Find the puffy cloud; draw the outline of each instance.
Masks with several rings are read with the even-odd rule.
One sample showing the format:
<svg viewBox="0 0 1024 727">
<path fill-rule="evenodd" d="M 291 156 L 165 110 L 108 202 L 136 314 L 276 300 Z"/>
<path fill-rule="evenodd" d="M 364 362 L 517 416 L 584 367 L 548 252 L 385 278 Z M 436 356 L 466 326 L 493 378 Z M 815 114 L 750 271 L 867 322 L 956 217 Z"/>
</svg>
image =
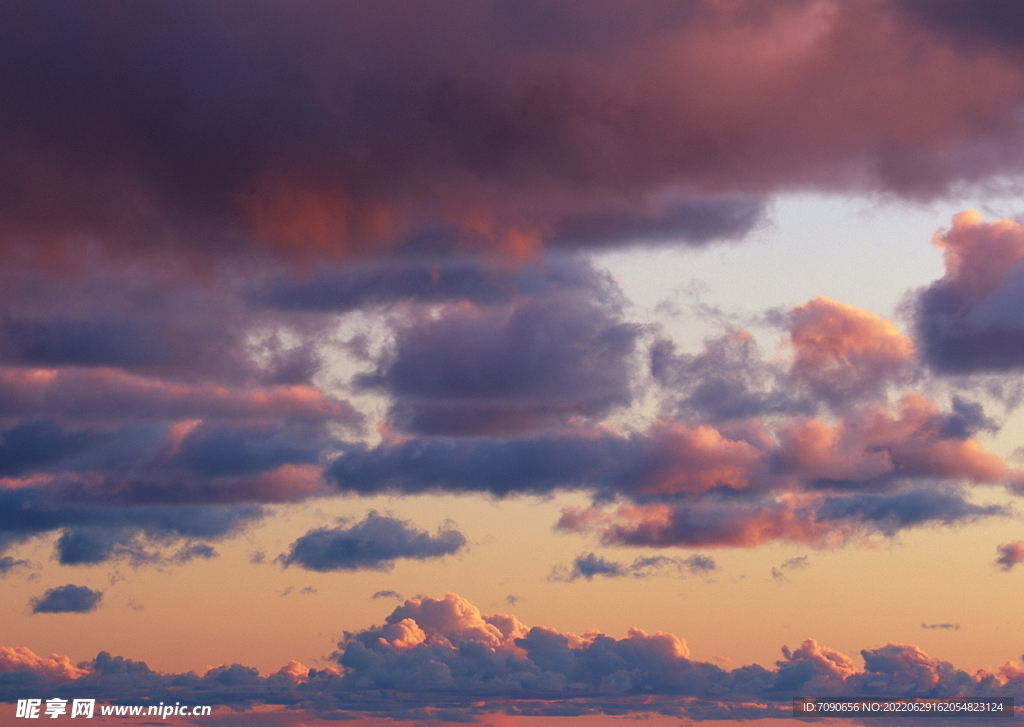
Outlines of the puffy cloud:
<svg viewBox="0 0 1024 727">
<path fill-rule="evenodd" d="M 324 572 L 335 570 L 391 570 L 396 559 L 428 559 L 456 553 L 466 545 L 466 538 L 450 524 L 442 525 L 435 536 L 415 528 L 412 523 L 371 511 L 363 521 L 348 527 L 322 528 L 311 530 L 293 543 L 286 555 L 279 556 L 285 566 L 298 565 L 306 569 Z"/>
<path fill-rule="evenodd" d="M 12 700 L 49 686 L 64 698 L 131 699 L 227 703 L 240 712 L 259 704 L 283 705 L 324 718 L 382 716 L 398 719 L 420 718 L 443 710 L 447 719 L 462 721 L 487 713 L 545 715 L 658 713 L 699 720 L 740 716 L 750 719 L 779 716 L 791 709 L 793 696 L 843 696 L 996 697 L 1019 696 L 1020 668 L 1008 661 L 995 677 L 981 672 L 972 676 L 932 657 L 913 645 L 893 644 L 860 652 L 866 667 L 861 670 L 850 657 L 807 638 L 797 649 L 782 648 L 783 657 L 770 669 L 751 664 L 729 671 L 691 658 L 685 641 L 672 633 L 649 633 L 633 628 L 620 639 L 591 630 L 579 636 L 542 626 L 527 627 L 508 614 L 483 615 L 476 606 L 451 592 L 443 598 L 412 598 L 393 610 L 383 624 L 345 635 L 335 656 L 341 668 L 309 669 L 292 660 L 268 677 L 240 664 L 211 668 L 204 674 L 157 674 L 145 664 L 102 652 L 91 662 L 72 668 L 66 657 L 39 658 L 26 649 L 0 649 L 0 699 Z"/>
<path fill-rule="evenodd" d="M 592 580 L 595 576 L 644 578 L 664 572 L 673 567 L 677 573 L 704 574 L 718 569 L 715 561 L 710 557 L 696 554 L 685 558 L 662 556 L 640 556 L 628 565 L 603 558 L 591 552 L 581 555 L 574 559 L 571 569 L 555 566 L 549 576 L 549 580 L 571 582 L 581 578 Z"/>
<path fill-rule="evenodd" d="M 78 586 L 70 584 L 49 589 L 40 597 L 32 599 L 32 613 L 86 613 L 96 609 L 99 605 L 103 595 L 102 591 L 95 591 L 85 586 Z"/>
<path fill-rule="evenodd" d="M 1012 569 L 1017 563 L 1024 562 L 1024 541 L 1015 541 L 997 546 L 998 557 L 995 562 L 1004 570 L 1008 571 Z"/>
<path fill-rule="evenodd" d="M 951 436 L 959 433 L 959 427 L 952 427 L 934 402 L 916 393 L 908 393 L 898 402 L 896 417 L 886 407 L 870 405 L 859 408 L 835 425 L 816 418 L 802 421 L 781 432 L 780 462 L 783 470 L 796 473 L 810 481 L 820 480 L 835 484 L 860 482 L 867 483 L 894 477 L 935 477 L 993 484 L 1013 478 L 1013 471 L 976 439 Z"/>
<path fill-rule="evenodd" d="M 52 653 L 49 657 L 38 656 L 26 647 L 13 648 L 9 647 L 0 647 L 0 673 L 31 672 L 38 674 L 54 684 L 62 684 L 81 677 L 88 673 L 87 669 L 75 667 L 71 663 L 69 657 Z"/>
<path fill-rule="evenodd" d="M 865 688 L 875 691 L 881 690 L 893 694 L 911 694 L 925 696 L 952 696 L 960 693 L 974 681 L 966 674 L 957 670 L 947 662 L 942 662 L 930 656 L 914 645 L 890 643 L 876 650 L 861 650 L 865 663 L 865 673 L 860 679 Z"/>
<path fill-rule="evenodd" d="M 820 296 L 793 309 L 790 336 L 794 353 L 790 372 L 796 381 L 807 386 L 817 399 L 834 404 L 841 404 L 852 399 L 876 398 L 888 384 L 906 377 L 908 365 L 914 354 L 913 342 L 890 321 L 867 311 Z"/>
<path fill-rule="evenodd" d="M 917 300 L 916 325 L 925 359 L 936 371 L 948 373 L 993 372 L 1012 370 L 1024 365 L 1024 320 L 1019 312 L 1024 289 L 1024 225 L 1007 219 L 986 223 L 978 212 L 968 211 L 954 215 L 952 227 L 936 235 L 934 242 L 944 253 L 946 271 L 944 276 L 920 292 Z"/>
<path fill-rule="evenodd" d="M 429 314 L 420 314 L 396 327 L 396 343 L 376 374 L 359 376 L 356 383 L 385 390 L 395 400 L 389 418 L 405 431 L 434 434 L 501 433 L 527 431 L 558 424 L 572 417 L 596 417 L 631 401 L 631 355 L 641 327 L 623 321 L 611 288 L 603 290 L 577 291 L 551 291 L 539 296 L 521 297 L 510 305 L 481 307 L 464 302 Z"/>
<path fill-rule="evenodd" d="M 846 680 L 860 672 L 850 657 L 818 643 L 812 639 L 805 639 L 797 649 L 791 650 L 786 646 L 782 647 L 784 660 L 776 662 L 778 670 L 773 686 L 777 690 L 784 690 L 796 693 L 819 694 L 837 694 L 845 691 Z"/>
</svg>

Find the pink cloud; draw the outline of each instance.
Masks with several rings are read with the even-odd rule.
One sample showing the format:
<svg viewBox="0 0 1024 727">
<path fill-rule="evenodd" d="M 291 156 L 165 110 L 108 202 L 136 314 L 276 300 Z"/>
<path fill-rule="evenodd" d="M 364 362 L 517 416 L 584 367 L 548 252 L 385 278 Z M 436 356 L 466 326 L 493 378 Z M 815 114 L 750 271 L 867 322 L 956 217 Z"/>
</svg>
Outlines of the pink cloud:
<svg viewBox="0 0 1024 727">
<path fill-rule="evenodd" d="M 942 414 L 937 404 L 922 395 L 912 392 L 904 395 L 898 403 L 894 414 L 889 407 L 873 404 L 856 408 L 835 424 L 815 418 L 808 419 L 783 429 L 780 435 L 780 454 L 792 473 L 806 480 L 866 481 L 888 475 L 911 477 L 938 477 L 984 483 L 997 483 L 1006 480 L 1013 472 L 998 456 L 986 450 L 981 442 L 973 438 L 952 438 L 944 435 Z"/>
<path fill-rule="evenodd" d="M 312 421 L 360 422 L 362 418 L 348 402 L 336 399 L 309 385 L 274 386 L 241 388 L 210 384 L 190 385 L 149 378 L 110 368 L 84 369 L 0 368 L 0 416 L 47 416 L 76 421 L 123 419 L 231 419 L 288 418 Z"/>
<path fill-rule="evenodd" d="M 29 671 L 38 674 L 55 683 L 63 684 L 88 674 L 90 670 L 73 666 L 68 656 L 55 654 L 45 657 L 38 656 L 27 647 L 21 647 L 13 648 L 0 646 L 0 673 L 7 673 L 23 671 Z"/>
<path fill-rule="evenodd" d="M 1012 570 L 1015 565 L 1024 561 L 1024 540 L 999 545 L 997 551 L 999 555 L 996 562 L 1002 569 L 1007 571 Z"/>
<path fill-rule="evenodd" d="M 883 394 L 887 385 L 906 377 L 914 352 L 914 343 L 889 320 L 859 308 L 821 296 L 793 309 L 790 339 L 794 354 L 791 365 L 791 373 L 796 380 L 809 386 L 815 395 L 829 402 L 840 403 L 846 400 L 873 397 Z"/>
</svg>

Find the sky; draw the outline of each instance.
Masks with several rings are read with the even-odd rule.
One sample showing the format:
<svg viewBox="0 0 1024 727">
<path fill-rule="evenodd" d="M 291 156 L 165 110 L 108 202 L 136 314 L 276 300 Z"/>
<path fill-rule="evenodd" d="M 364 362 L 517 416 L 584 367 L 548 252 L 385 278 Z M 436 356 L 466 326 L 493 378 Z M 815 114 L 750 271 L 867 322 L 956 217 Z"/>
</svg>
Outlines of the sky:
<svg viewBox="0 0 1024 727">
<path fill-rule="evenodd" d="M 806 0 L 331 2 L 94 2 L 0 4 L 0 725 L 20 724 L 19 699 L 96 699 L 98 705 L 209 704 L 211 716 L 169 716 L 167 724 L 406 727 L 462 722 L 501 727 L 793 724 L 793 698 L 1024 698 L 1024 380 L 1024 7 L 1013 0 Z M 916 725 L 919 718 L 834 721 L 838 724 Z M 96 715 L 98 724 L 153 724 L 152 719 Z"/>
</svg>

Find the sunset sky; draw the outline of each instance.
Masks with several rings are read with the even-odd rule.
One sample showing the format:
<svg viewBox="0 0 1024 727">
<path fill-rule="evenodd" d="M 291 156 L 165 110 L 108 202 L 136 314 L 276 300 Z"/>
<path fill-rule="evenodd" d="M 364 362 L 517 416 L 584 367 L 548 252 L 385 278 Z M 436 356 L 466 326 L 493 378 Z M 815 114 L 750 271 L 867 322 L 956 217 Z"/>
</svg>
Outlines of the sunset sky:
<svg viewBox="0 0 1024 727">
<path fill-rule="evenodd" d="M 1024 5 L 1016 0 L 343 1 L 0 3 L 0 725 L 15 724 L 18 699 L 95 698 L 100 704 L 209 703 L 212 717 L 165 719 L 168 724 L 406 727 L 468 721 L 500 727 L 732 724 L 790 725 L 793 697 L 1024 697 Z"/>
</svg>

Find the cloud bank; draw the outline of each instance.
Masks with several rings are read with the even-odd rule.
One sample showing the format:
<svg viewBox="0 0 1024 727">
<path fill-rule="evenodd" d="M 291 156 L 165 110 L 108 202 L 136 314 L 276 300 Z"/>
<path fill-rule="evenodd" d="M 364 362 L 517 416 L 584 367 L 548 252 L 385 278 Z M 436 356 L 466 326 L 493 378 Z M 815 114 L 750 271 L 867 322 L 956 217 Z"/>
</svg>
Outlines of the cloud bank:
<svg viewBox="0 0 1024 727">
<path fill-rule="evenodd" d="M 527 627 L 508 614 L 485 615 L 465 599 L 451 593 L 440 599 L 425 597 L 408 600 L 393 610 L 383 624 L 345 635 L 336 657 L 338 666 L 317 670 L 292 662 L 268 677 L 240 664 L 216 667 L 205 674 L 158 674 L 144 664 L 103 652 L 92 661 L 73 668 L 63 656 L 38 657 L 27 649 L 0 649 L 0 698 L 7 701 L 44 687 L 65 698 L 88 694 L 94 698 L 217 702 L 242 711 L 259 704 L 275 704 L 321 716 L 345 719 L 370 715 L 412 719 L 441 704 L 458 721 L 489 713 L 559 715 L 658 713 L 693 719 L 778 717 L 791 708 L 793 697 L 949 697 L 972 698 L 1019 696 L 1022 668 L 1010 660 L 993 674 L 985 671 L 969 674 L 932 657 L 914 645 L 893 643 L 860 652 L 863 668 L 852 658 L 807 638 L 796 649 L 782 647 L 782 657 L 769 668 L 749 664 L 729 671 L 691 658 L 686 642 L 673 634 L 631 629 L 620 639 L 591 630 L 582 635 L 566 634 L 544 626 Z"/>
</svg>

